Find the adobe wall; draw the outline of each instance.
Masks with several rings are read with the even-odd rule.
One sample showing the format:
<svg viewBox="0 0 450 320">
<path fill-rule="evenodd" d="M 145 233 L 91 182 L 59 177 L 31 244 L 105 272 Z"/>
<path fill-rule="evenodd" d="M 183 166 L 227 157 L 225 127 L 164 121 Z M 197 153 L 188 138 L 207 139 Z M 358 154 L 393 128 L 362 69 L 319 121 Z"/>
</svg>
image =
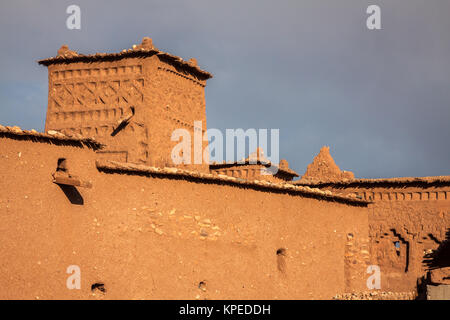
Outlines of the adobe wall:
<svg viewBox="0 0 450 320">
<path fill-rule="evenodd" d="M 304 174 L 301 178 L 301 180 L 306 181 L 338 181 L 346 179 L 354 179 L 354 176 L 353 172 L 342 170 L 339 168 L 330 154 L 330 146 L 323 146 L 313 160 L 308 166 Z"/>
<path fill-rule="evenodd" d="M 270 181 L 276 183 L 287 182 L 288 180 L 287 175 L 279 172 L 275 175 L 267 174 L 262 173 L 268 171 L 267 166 L 259 164 L 240 164 L 238 165 L 225 165 L 222 167 L 218 166 L 214 166 L 209 170 L 218 174 L 227 175 L 233 177 L 251 180 L 263 180 Z"/>
<path fill-rule="evenodd" d="M 356 239 L 368 238 L 367 208 L 363 205 L 349 204 L 283 192 L 270 192 L 255 188 L 185 179 L 98 171 L 95 166 L 96 154 L 90 149 L 73 146 L 1 138 L 0 171 L 2 187 L 0 198 L 1 228 L 0 299 L 89 299 L 93 298 L 122 299 L 330 299 L 338 293 L 359 290 L 366 280 L 356 281 L 350 289 L 344 259 L 349 232 Z M 65 190 L 51 181 L 59 157 L 67 157 L 70 173 L 92 182 L 92 189 Z M 66 285 L 68 265 L 78 265 L 81 269 L 82 290 L 67 290 Z M 106 293 L 90 292 L 93 283 L 105 283 Z"/>
<path fill-rule="evenodd" d="M 446 183 L 426 184 L 396 184 L 391 183 L 382 185 L 355 185 L 343 186 L 338 184 L 324 188 L 334 192 L 346 194 L 353 194 L 357 197 L 374 201 L 369 207 L 369 230 L 371 241 L 371 264 L 380 265 L 383 291 L 410 291 L 416 288 L 419 279 L 425 276 L 429 269 L 426 263 L 428 255 L 433 252 L 443 243 L 448 240 L 446 235 L 450 228 L 450 184 Z M 398 249 L 394 246 L 398 242 Z"/>
<path fill-rule="evenodd" d="M 159 157 L 149 164 L 163 167 L 166 166 L 175 166 L 171 158 L 172 149 L 178 142 L 171 141 L 171 137 L 174 130 L 179 129 L 185 129 L 190 133 L 191 141 L 191 164 L 183 164 L 178 166 L 182 168 L 195 168 L 195 170 L 206 172 L 208 171 L 209 155 L 207 151 L 208 157 L 207 161 L 200 159 L 203 164 L 194 163 L 194 144 L 195 134 L 202 147 L 199 154 L 203 155 L 203 150 L 207 150 L 208 142 L 203 140 L 203 136 L 206 132 L 207 128 L 206 117 L 205 94 L 206 81 L 186 72 L 181 68 L 167 63 L 159 58 L 154 57 L 147 61 L 148 67 L 150 71 L 148 75 L 148 87 L 147 91 L 148 99 L 148 105 L 151 106 L 148 115 L 148 123 L 150 123 L 152 130 L 155 134 L 150 139 L 151 144 L 159 147 L 152 152 Z M 194 128 L 194 121 L 201 121 L 201 128 Z"/>
<path fill-rule="evenodd" d="M 99 153 L 104 158 L 125 162 L 142 163 L 163 167 L 169 165 L 173 166 L 171 152 L 176 143 L 171 141 L 172 132 L 178 128 L 186 128 L 194 138 L 194 121 L 202 121 L 203 126 L 200 139 L 207 128 L 206 121 L 204 88 L 206 81 L 168 63 L 161 57 L 155 55 L 144 57 L 111 58 L 86 62 L 55 63 L 48 66 L 49 83 L 48 107 L 45 130 L 55 130 L 70 135 L 78 134 L 88 137 L 94 137 L 109 147 Z M 207 171 L 207 164 L 195 166 L 196 170 Z M 130 117 L 128 123 L 122 121 Z M 208 142 L 202 142 L 204 148 Z M 121 120 L 124 125 L 119 127 Z"/>
<path fill-rule="evenodd" d="M 86 137 L 94 137 L 99 141 L 108 145 L 109 156 L 121 161 L 141 162 L 146 163 L 149 159 L 148 123 L 146 123 L 145 96 L 145 71 L 143 59 L 131 58 L 117 61 L 101 62 L 80 62 L 65 64 L 56 64 L 48 66 L 49 82 L 48 106 L 45 130 L 56 130 L 68 135 L 79 134 Z M 113 136 L 119 120 L 131 112 L 131 107 L 135 107 L 136 113 L 129 125 Z"/>
<path fill-rule="evenodd" d="M 18 137 L 14 139 L 0 137 L 0 212 L 1 216 L 0 233 L 0 299 L 34 299 L 47 293 L 56 298 L 61 291 L 59 282 L 64 279 L 67 262 L 73 261 L 77 250 L 83 248 L 86 255 L 92 254 L 92 244 L 86 231 L 89 227 L 85 220 L 85 206 L 80 204 L 91 202 L 90 195 L 80 188 L 81 195 L 68 188 L 62 188 L 52 182 L 52 174 L 56 171 L 58 158 L 67 158 L 70 162 L 70 171 L 82 177 L 92 178 L 96 171 L 92 164 L 93 151 L 73 144 L 58 142 L 31 142 L 28 138 Z M 74 204 L 69 201 L 65 192 L 70 196 Z"/>
<path fill-rule="evenodd" d="M 289 164 L 287 160 L 283 159 L 280 160 L 279 164 L 275 164 L 265 157 L 263 149 L 259 146 L 255 152 L 251 153 L 248 158 L 237 162 L 226 162 L 218 163 L 214 162 L 209 165 L 210 171 L 219 174 L 249 180 L 260 180 L 269 181 L 275 183 L 292 182 L 293 178 L 299 176 L 296 172 L 289 168 Z"/>
</svg>

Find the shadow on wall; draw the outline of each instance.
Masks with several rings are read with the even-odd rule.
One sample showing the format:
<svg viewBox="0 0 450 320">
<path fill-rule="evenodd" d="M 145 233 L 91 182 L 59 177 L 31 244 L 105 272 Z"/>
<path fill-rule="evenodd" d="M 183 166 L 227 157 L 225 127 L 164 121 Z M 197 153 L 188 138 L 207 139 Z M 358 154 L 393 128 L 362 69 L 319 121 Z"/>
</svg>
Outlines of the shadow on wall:
<svg viewBox="0 0 450 320">
<path fill-rule="evenodd" d="M 436 285 L 443 281 L 447 281 L 450 280 L 450 275 L 448 275 L 448 271 L 450 268 L 450 228 L 447 229 L 446 236 L 446 240 L 440 243 L 439 247 L 434 251 L 425 255 L 423 262 L 428 270 L 427 275 L 419 279 L 417 284 L 418 292 L 418 299 L 423 300 L 427 299 L 427 285 Z M 432 275 L 436 270 L 438 277 Z M 443 272 L 440 277 L 439 276 L 439 272 Z"/>
<path fill-rule="evenodd" d="M 404 272 L 406 273 L 408 272 L 410 260 L 410 245 L 408 240 L 404 239 L 400 234 L 399 235 L 395 229 L 391 229 L 392 234 L 400 241 L 395 241 L 394 244 L 396 251 L 397 256 L 401 256 L 400 249 L 402 243 L 405 247 L 405 253 Z"/>
<path fill-rule="evenodd" d="M 70 202 L 75 205 L 84 205 L 84 200 L 82 196 L 79 192 L 74 186 L 66 185 L 58 185 L 64 193 Z"/>
<path fill-rule="evenodd" d="M 424 263 L 428 268 L 430 270 L 442 268 L 450 267 L 450 228 L 448 228 L 446 235 L 446 240 L 442 242 L 436 250 L 424 256 Z"/>
</svg>

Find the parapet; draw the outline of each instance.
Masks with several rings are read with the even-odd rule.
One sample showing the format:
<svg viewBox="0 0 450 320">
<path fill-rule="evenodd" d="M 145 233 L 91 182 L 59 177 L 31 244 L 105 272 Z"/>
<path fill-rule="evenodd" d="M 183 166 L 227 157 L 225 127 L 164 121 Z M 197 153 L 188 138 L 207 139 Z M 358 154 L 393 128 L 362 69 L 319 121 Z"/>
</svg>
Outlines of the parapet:
<svg viewBox="0 0 450 320">
<path fill-rule="evenodd" d="M 31 130 L 23 130 L 17 126 L 10 127 L 0 125 L 0 136 L 13 137 L 18 137 L 33 140 L 48 142 L 59 142 L 74 143 L 83 145 L 94 150 L 99 150 L 104 146 L 92 138 L 88 138 L 80 136 L 69 136 L 56 131 L 50 130 L 46 133 L 40 133 L 33 129 Z"/>
<path fill-rule="evenodd" d="M 63 45 L 58 51 L 57 56 L 44 59 L 38 61 L 39 64 L 46 66 L 54 64 L 64 64 L 78 62 L 86 62 L 109 61 L 117 60 L 130 57 L 149 57 L 155 55 L 171 64 L 184 68 L 203 80 L 206 80 L 213 77 L 212 74 L 198 67 L 196 58 L 186 61 L 179 57 L 162 51 L 153 46 L 152 38 L 144 37 L 141 44 L 137 45 L 133 45 L 131 49 L 125 49 L 121 52 L 115 53 L 105 53 L 85 54 L 81 54 L 75 51 L 69 49 L 67 45 Z"/>
<path fill-rule="evenodd" d="M 294 178 L 299 176 L 295 171 L 290 168 L 286 159 L 282 159 L 279 164 L 274 164 L 268 159 L 264 155 L 263 149 L 259 147 L 256 151 L 250 154 L 248 158 L 242 160 L 237 162 L 230 162 L 214 163 L 210 164 L 210 170 L 215 173 L 241 178 L 252 180 L 252 179 L 269 180 L 276 182 L 291 182 Z M 264 169 L 268 169 L 270 167 L 274 168 L 277 170 L 275 174 L 261 174 Z"/>
<path fill-rule="evenodd" d="M 294 183 L 298 185 L 321 186 L 329 185 L 338 186 L 355 186 L 366 185 L 371 187 L 388 185 L 391 186 L 406 186 L 411 185 L 430 186 L 438 184 L 450 184 L 450 176 L 430 176 L 426 177 L 408 177 L 388 178 L 366 179 L 354 179 L 332 180 L 302 180 L 297 181 Z"/>
<path fill-rule="evenodd" d="M 361 206 L 365 206 L 371 202 L 350 196 L 334 194 L 330 191 L 324 191 L 316 188 L 312 188 L 305 186 L 298 186 L 287 183 L 277 183 L 261 180 L 249 180 L 233 177 L 226 175 L 185 170 L 171 167 L 161 168 L 137 164 L 119 162 L 107 160 L 96 160 L 96 166 L 99 171 L 110 173 L 119 173 L 154 176 L 162 176 L 170 178 L 189 179 L 199 181 L 203 181 L 206 183 L 215 183 L 220 184 L 222 183 L 249 188 L 262 189 L 271 192 L 284 192 L 322 199 L 328 201 L 332 201 Z"/>
</svg>

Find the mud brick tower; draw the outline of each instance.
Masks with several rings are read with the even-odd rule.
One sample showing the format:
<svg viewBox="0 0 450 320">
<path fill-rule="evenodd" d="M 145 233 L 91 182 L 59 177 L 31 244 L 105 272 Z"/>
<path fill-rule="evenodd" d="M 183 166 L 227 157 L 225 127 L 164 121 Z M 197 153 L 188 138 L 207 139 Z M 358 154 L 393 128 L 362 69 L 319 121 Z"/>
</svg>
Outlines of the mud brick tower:
<svg viewBox="0 0 450 320">
<path fill-rule="evenodd" d="M 174 166 L 170 153 L 177 141 L 171 141 L 172 132 L 176 129 L 187 129 L 194 136 L 194 121 L 202 121 L 202 132 L 206 131 L 205 92 L 206 80 L 213 76 L 199 68 L 195 59 L 185 60 L 154 48 L 151 38 L 144 38 L 141 44 L 119 53 L 100 53 L 88 55 L 80 54 L 71 50 L 65 45 L 60 48 L 56 57 L 38 61 L 48 67 L 49 81 L 48 106 L 45 131 L 53 130 L 70 135 L 92 137 L 107 146 L 97 154 L 101 158 L 123 162 L 140 163 L 157 167 Z M 208 171 L 207 164 L 196 165 L 196 170 Z M 207 142 L 203 142 L 203 148 L 207 147 Z"/>
</svg>

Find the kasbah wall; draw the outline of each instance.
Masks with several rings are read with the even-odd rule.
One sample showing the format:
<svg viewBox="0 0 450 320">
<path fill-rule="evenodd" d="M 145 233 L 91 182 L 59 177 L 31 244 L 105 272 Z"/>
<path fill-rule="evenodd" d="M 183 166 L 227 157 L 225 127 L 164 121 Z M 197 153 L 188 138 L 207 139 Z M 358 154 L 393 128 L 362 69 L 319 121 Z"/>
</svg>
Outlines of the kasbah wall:
<svg viewBox="0 0 450 320">
<path fill-rule="evenodd" d="M 276 165 L 282 169 L 282 179 L 249 175 L 252 165 L 231 164 L 232 171 L 201 165 L 173 165 L 170 156 L 174 143 L 169 138 L 174 129 L 185 128 L 194 133 L 193 121 L 201 120 L 206 131 L 204 88 L 211 74 L 199 68 L 195 59 L 187 61 L 156 49 L 148 37 L 141 44 L 119 53 L 83 55 L 62 46 L 56 57 L 39 61 L 49 70 L 49 98 L 45 133 L 0 126 L 0 211 L 2 218 L 0 237 L 0 299 L 331 299 L 337 295 L 367 292 L 367 265 L 379 265 L 381 269 L 381 291 L 393 291 L 399 296 L 416 290 L 418 278 L 425 283 L 448 283 L 448 266 L 442 256 L 448 241 L 450 180 L 446 177 L 377 180 L 355 179 L 351 172 L 340 172 L 325 147 L 299 181 L 288 181 L 298 174 L 290 170 L 285 160 Z M 81 289 L 68 290 L 66 269 L 71 265 L 78 265 L 81 271 Z M 253 166 L 258 168 L 267 162 L 259 162 Z"/>
<path fill-rule="evenodd" d="M 355 179 L 352 172 L 341 171 L 330 155 L 328 147 L 324 147 L 308 167 L 304 176 L 299 180 L 295 182 L 296 185 L 309 186 L 360 199 L 370 201 L 369 209 L 370 264 L 381 266 L 381 280 L 384 291 L 405 291 L 418 290 L 422 295 L 426 285 L 450 284 L 450 176 L 412 178 L 368 179 Z"/>
<path fill-rule="evenodd" d="M 2 196 L 0 206 L 2 213 L 0 283 L 0 298 L 51 299 L 96 298 L 90 287 L 95 283 L 103 283 L 108 291 L 99 298 L 152 299 L 251 299 L 330 298 L 338 292 L 347 292 L 344 258 L 347 234 L 352 233 L 358 238 L 367 238 L 367 213 L 365 204 L 300 188 L 280 189 L 264 184 L 238 184 L 234 178 L 226 179 L 207 174 L 200 175 L 166 169 L 157 171 L 145 167 L 96 161 L 96 154 L 88 147 L 57 140 L 11 136 L 1 137 L 2 152 L 1 157 Z M 92 184 L 92 189 L 52 183 L 59 158 L 66 158 L 69 173 Z M 68 265 L 80 265 L 82 277 L 81 290 L 67 290 L 66 284 Z"/>
</svg>

